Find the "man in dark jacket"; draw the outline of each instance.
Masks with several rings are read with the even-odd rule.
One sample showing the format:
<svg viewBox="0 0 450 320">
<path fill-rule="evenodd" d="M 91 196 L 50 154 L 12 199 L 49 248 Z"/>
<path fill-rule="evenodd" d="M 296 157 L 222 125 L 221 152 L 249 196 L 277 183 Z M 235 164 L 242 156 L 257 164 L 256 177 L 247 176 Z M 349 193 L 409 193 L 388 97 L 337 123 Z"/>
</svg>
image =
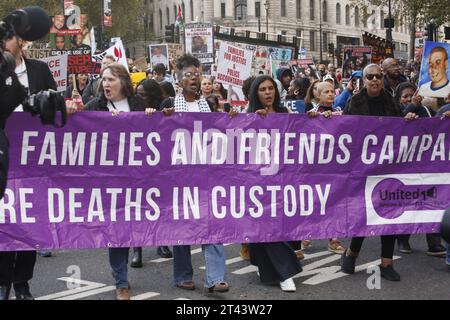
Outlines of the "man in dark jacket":
<svg viewBox="0 0 450 320">
<path fill-rule="evenodd" d="M 0 300 L 8 300 L 12 285 L 14 285 L 15 295 L 17 300 L 32 300 L 34 299 L 30 292 L 28 282 L 32 279 L 36 258 L 36 251 L 25 251 L 23 252 L 0 252 Z M 50 70 L 46 63 L 37 60 L 25 59 L 22 52 L 25 41 L 16 36 L 6 41 L 6 50 L 10 52 L 15 58 L 16 66 L 15 72 L 22 86 L 26 88 L 29 94 L 33 94 L 43 90 L 52 89 L 56 91 L 57 87 Z M 23 111 L 21 104 L 15 111 Z"/>
<path fill-rule="evenodd" d="M 401 74 L 400 70 L 401 68 L 396 59 L 392 58 L 388 58 L 382 62 L 382 68 L 384 76 L 384 89 L 393 96 L 395 95 L 396 89 L 399 84 L 407 81 L 407 78 Z"/>
</svg>

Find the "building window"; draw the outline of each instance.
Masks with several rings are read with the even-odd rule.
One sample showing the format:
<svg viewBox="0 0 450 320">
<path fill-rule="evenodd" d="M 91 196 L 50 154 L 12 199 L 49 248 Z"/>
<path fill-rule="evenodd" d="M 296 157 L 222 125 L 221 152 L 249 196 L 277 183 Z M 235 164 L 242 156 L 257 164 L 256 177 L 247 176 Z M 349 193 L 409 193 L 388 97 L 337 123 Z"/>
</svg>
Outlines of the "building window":
<svg viewBox="0 0 450 320">
<path fill-rule="evenodd" d="M 168 7 L 167 6 L 166 11 L 167 24 L 170 24 L 170 11 Z"/>
<path fill-rule="evenodd" d="M 350 25 L 350 9 L 349 5 L 346 5 L 345 10 L 345 21 L 346 25 Z"/>
<path fill-rule="evenodd" d="M 174 4 L 173 10 L 174 8 L 174 12 L 175 22 L 176 20 L 178 15 L 177 8 Z"/>
<path fill-rule="evenodd" d="M 310 34 L 310 51 L 316 51 L 315 40 L 315 31 L 312 31 L 311 29 Z"/>
<path fill-rule="evenodd" d="M 324 32 L 322 36 L 322 47 L 324 51 L 327 50 L 328 46 L 328 34 Z"/>
<path fill-rule="evenodd" d="M 193 0 L 190 0 L 190 17 L 191 21 L 194 21 L 194 9 Z"/>
<path fill-rule="evenodd" d="M 226 5 L 225 3 L 221 3 L 221 17 L 223 20 L 226 16 Z"/>
<path fill-rule="evenodd" d="M 236 0 L 235 3 L 235 20 L 245 20 L 247 16 L 247 0 Z"/>
<path fill-rule="evenodd" d="M 355 26 L 359 27 L 360 23 L 360 17 L 359 8 L 357 7 L 355 7 Z"/>
<path fill-rule="evenodd" d="M 258 18 L 262 17 L 261 16 L 261 2 L 257 1 L 256 3 L 255 1 L 255 16 Z"/>
<path fill-rule="evenodd" d="M 341 24 L 341 6 L 338 2 L 336 5 L 336 24 Z"/>
<path fill-rule="evenodd" d="M 380 10 L 380 28 L 383 29 L 384 27 L 384 14 L 383 10 Z"/>
<path fill-rule="evenodd" d="M 314 20 L 315 18 L 315 0 L 310 0 L 310 20 Z"/>
<path fill-rule="evenodd" d="M 159 16 L 160 28 L 162 31 L 163 27 L 163 14 L 160 8 L 159 12 Z"/>
<path fill-rule="evenodd" d="M 327 1 L 323 1 L 323 8 L 322 13 L 323 17 L 322 18 L 324 22 L 327 22 L 328 20 L 328 15 L 327 8 L 328 10 L 327 5 Z"/>
<path fill-rule="evenodd" d="M 286 17 L 286 0 L 281 0 L 281 15 L 282 17 Z"/>
<path fill-rule="evenodd" d="M 297 0 L 296 3 L 296 15 L 297 19 L 299 19 L 300 21 L 301 17 L 301 0 Z"/>
<path fill-rule="evenodd" d="M 186 12 L 185 4 L 183 1 L 182 6 L 182 10 L 183 16 L 186 20 L 187 19 Z"/>
</svg>

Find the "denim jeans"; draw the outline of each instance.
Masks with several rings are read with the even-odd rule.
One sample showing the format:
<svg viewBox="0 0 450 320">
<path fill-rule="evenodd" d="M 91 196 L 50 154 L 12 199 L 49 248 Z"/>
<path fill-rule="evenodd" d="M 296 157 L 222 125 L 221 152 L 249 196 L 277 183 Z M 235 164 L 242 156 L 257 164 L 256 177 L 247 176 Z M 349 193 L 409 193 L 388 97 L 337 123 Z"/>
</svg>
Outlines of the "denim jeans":
<svg viewBox="0 0 450 320">
<path fill-rule="evenodd" d="M 202 245 L 202 250 L 205 260 L 206 274 L 204 287 L 208 288 L 212 287 L 216 284 L 226 281 L 226 275 L 225 252 L 222 244 L 212 245 L 214 244 L 209 244 L 205 245 Z M 193 277 L 193 270 L 191 258 L 191 250 L 190 246 L 174 246 L 173 250 L 174 258 L 174 275 L 176 286 L 188 281 L 192 281 Z"/>
<path fill-rule="evenodd" d="M 109 258 L 113 276 L 116 282 L 116 288 L 121 289 L 128 288 L 129 285 L 128 280 L 127 271 L 128 273 L 128 268 L 129 248 L 110 248 L 109 251 Z"/>
</svg>

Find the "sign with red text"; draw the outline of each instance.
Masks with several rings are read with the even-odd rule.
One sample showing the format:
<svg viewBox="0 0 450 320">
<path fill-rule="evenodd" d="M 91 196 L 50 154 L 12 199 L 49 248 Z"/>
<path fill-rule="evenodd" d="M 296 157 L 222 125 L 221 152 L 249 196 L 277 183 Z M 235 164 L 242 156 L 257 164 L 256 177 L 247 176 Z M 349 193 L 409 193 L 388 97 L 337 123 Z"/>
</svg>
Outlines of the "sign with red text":
<svg viewBox="0 0 450 320">
<path fill-rule="evenodd" d="M 66 91 L 67 85 L 68 56 L 69 57 L 66 53 L 66 55 L 61 55 L 42 59 L 41 61 L 46 62 L 50 70 L 57 85 L 57 91 L 62 92 Z"/>
<path fill-rule="evenodd" d="M 228 84 L 233 86 L 242 87 L 244 81 L 250 77 L 253 60 L 253 51 L 237 47 L 225 42 L 222 42 L 220 48 L 218 62 L 217 80 L 224 84 Z"/>
</svg>

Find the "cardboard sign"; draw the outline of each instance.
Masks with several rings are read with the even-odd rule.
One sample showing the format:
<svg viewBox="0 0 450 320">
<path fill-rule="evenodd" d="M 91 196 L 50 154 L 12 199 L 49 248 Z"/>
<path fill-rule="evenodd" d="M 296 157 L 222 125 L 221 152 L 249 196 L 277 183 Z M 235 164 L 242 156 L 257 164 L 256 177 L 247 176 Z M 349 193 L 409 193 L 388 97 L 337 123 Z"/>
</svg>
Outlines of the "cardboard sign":
<svg viewBox="0 0 450 320">
<path fill-rule="evenodd" d="M 138 73 L 131 73 L 130 75 L 132 82 L 134 88 L 136 89 L 136 88 L 141 81 L 146 79 L 146 73 L 144 72 L 140 72 Z"/>
<path fill-rule="evenodd" d="M 426 41 L 425 44 L 420 73 L 419 86 L 419 95 L 426 97 L 439 97 L 443 98 L 447 97 L 450 93 L 450 44 L 444 43 Z"/>
<path fill-rule="evenodd" d="M 218 63 L 217 80 L 224 84 L 228 84 L 233 86 L 242 87 L 243 83 L 246 79 L 250 77 L 253 60 L 253 51 L 248 50 L 236 47 L 229 44 L 225 42 L 222 42 L 219 55 Z"/>
<path fill-rule="evenodd" d="M 86 55 L 70 55 L 68 58 L 68 73 L 71 74 L 98 74 L 100 73 L 101 65 L 97 63 L 93 62 L 90 54 Z"/>
<path fill-rule="evenodd" d="M 185 25 L 185 33 L 186 53 L 189 53 L 199 59 L 202 64 L 214 62 L 214 53 L 213 32 L 213 28 L 212 24 L 208 23 L 191 23 Z"/>
<path fill-rule="evenodd" d="M 50 70 L 57 85 L 57 91 L 62 92 L 66 91 L 67 87 L 67 82 L 68 60 L 68 55 L 60 55 L 62 56 L 57 56 L 41 59 L 41 61 L 46 62 Z"/>
<path fill-rule="evenodd" d="M 47 49 L 29 49 L 25 51 L 25 54 L 28 59 L 33 59 L 38 60 L 50 57 L 51 55 L 51 50 Z"/>
</svg>

